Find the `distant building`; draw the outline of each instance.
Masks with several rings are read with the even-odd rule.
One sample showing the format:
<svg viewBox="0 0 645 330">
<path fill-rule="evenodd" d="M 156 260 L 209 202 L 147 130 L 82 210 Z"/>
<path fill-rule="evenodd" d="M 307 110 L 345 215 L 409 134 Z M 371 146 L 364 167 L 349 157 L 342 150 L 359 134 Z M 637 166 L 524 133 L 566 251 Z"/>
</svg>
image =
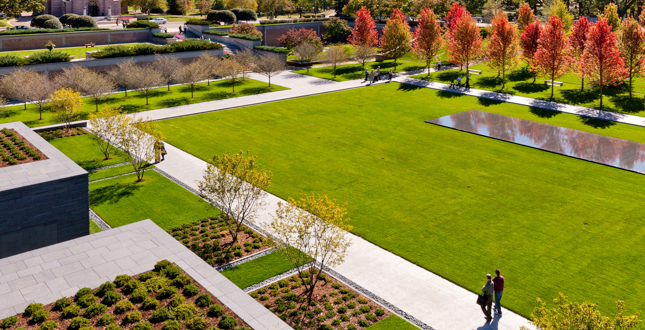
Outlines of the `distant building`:
<svg viewBox="0 0 645 330">
<path fill-rule="evenodd" d="M 71 13 L 80 15 L 101 16 L 120 16 L 121 12 L 121 0 L 47 0 L 45 5 L 46 7 L 44 14 L 48 14 L 56 16 L 60 16 L 67 13 Z"/>
</svg>

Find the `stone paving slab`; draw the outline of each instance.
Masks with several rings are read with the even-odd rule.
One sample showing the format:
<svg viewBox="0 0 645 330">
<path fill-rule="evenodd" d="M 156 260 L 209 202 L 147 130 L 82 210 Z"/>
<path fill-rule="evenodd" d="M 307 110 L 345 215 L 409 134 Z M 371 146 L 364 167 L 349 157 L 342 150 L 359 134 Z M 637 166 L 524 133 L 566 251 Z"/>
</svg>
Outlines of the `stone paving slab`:
<svg viewBox="0 0 645 330">
<path fill-rule="evenodd" d="M 528 320 L 506 309 L 502 318 L 496 317 L 490 325 L 486 323 L 479 306 L 475 304 L 477 295 L 465 289 L 353 234 L 348 234 L 353 242 L 344 263 L 332 269 L 342 275 L 433 328 L 439 330 L 469 330 L 474 329 L 517 330 L 522 326 L 529 326 Z M 165 143 L 167 154 L 164 161 L 155 166 L 193 189 L 197 189 L 197 181 L 201 179 L 207 163 L 167 143 Z M 265 205 L 254 222 L 260 226 L 270 222 L 279 202 L 284 200 L 269 193 L 264 201 Z"/>
<path fill-rule="evenodd" d="M 72 296 L 82 287 L 95 288 L 106 281 L 112 281 L 119 274 L 136 275 L 153 269 L 157 262 L 164 259 L 177 263 L 183 270 L 256 330 L 286 330 L 291 328 L 276 316 L 257 302 L 150 220 L 145 220 L 128 225 L 6 258 L 0 260 L 0 319 L 23 312 L 27 305 L 34 302 L 46 304 L 52 303 L 62 297 Z"/>
</svg>

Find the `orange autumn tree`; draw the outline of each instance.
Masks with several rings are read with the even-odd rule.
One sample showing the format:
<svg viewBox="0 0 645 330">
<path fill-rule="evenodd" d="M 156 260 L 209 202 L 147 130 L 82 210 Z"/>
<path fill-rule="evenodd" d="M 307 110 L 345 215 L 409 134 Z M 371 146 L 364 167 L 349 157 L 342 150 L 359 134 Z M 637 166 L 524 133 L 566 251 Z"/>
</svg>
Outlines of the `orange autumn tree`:
<svg viewBox="0 0 645 330">
<path fill-rule="evenodd" d="M 450 11 L 446 14 L 445 18 L 444 18 L 448 25 L 448 27 L 451 31 L 453 28 L 453 22 L 459 19 L 466 11 L 467 10 L 458 3 L 459 2 L 454 2 L 451 7 Z"/>
<path fill-rule="evenodd" d="M 627 69 L 625 68 L 624 61 L 620 54 L 617 44 L 616 33 L 611 31 L 611 26 L 605 18 L 601 17 L 596 24 L 588 33 L 585 50 L 582 56 L 583 63 L 582 68 L 584 73 L 593 84 L 599 86 L 600 98 L 600 107 L 602 110 L 603 102 L 603 86 L 614 86 L 623 82 L 627 75 Z"/>
<path fill-rule="evenodd" d="M 535 22 L 528 24 L 522 33 L 520 40 L 521 45 L 522 49 L 522 54 L 526 61 L 530 71 L 533 72 L 534 78 L 533 83 L 535 83 L 537 74 L 537 67 L 535 63 L 534 56 L 537 51 L 538 47 L 538 41 L 543 30 L 542 25 L 539 20 L 536 19 Z"/>
<path fill-rule="evenodd" d="M 553 15 L 549 18 L 549 22 L 545 27 L 538 41 L 538 48 L 534 56 L 535 63 L 540 73 L 550 78 L 551 82 L 568 72 L 571 61 L 570 50 L 568 42 L 568 37 L 564 30 L 564 23 L 558 16 Z M 553 99 L 554 87 L 552 82 L 551 95 Z"/>
<path fill-rule="evenodd" d="M 355 25 L 348 40 L 350 44 L 356 47 L 363 46 L 371 47 L 377 44 L 378 40 L 378 34 L 376 29 L 376 25 L 373 19 L 372 19 L 370 10 L 364 7 L 360 7 L 362 8 L 356 12 L 356 16 Z"/>
<path fill-rule="evenodd" d="M 630 83 L 629 86 L 629 91 L 630 99 L 632 96 L 632 83 L 634 76 L 638 75 L 643 67 L 643 56 L 645 53 L 645 32 L 635 19 L 630 14 L 623 22 L 619 31 L 618 46 L 625 63 L 628 73 Z"/>
<path fill-rule="evenodd" d="M 532 9 L 528 3 L 525 3 L 520 6 L 519 11 L 519 12 L 516 24 L 517 24 L 517 28 L 520 32 L 520 33 L 524 31 L 524 29 L 536 19 Z"/>
<path fill-rule="evenodd" d="M 491 22 L 491 30 L 492 34 L 489 40 L 487 54 L 490 59 L 487 64 L 489 67 L 502 72 L 502 90 L 505 86 L 505 72 L 507 69 L 511 70 L 517 66 L 520 53 L 517 30 L 508 20 L 504 13 L 500 11 Z"/>
<path fill-rule="evenodd" d="M 444 43 L 441 27 L 440 27 L 435 14 L 433 10 L 429 8 L 425 8 L 421 13 L 418 21 L 418 25 L 414 34 L 414 40 L 412 48 L 412 52 L 418 57 L 425 60 L 429 77 L 431 63 L 435 59 Z"/>
<path fill-rule="evenodd" d="M 451 28 L 448 32 L 448 50 L 449 60 L 453 63 L 467 66 L 466 67 L 467 71 L 470 63 L 471 62 L 480 57 L 484 52 L 483 42 L 480 33 L 480 28 L 478 27 L 468 11 L 464 10 L 463 14 L 451 22 Z"/>
<path fill-rule="evenodd" d="M 581 60 L 586 45 L 587 35 L 588 31 L 593 27 L 593 24 L 588 21 L 586 17 L 579 17 L 579 20 L 575 22 L 572 28 L 571 33 L 569 37 L 569 42 L 571 49 L 573 60 L 576 62 L 573 69 L 577 72 L 581 80 L 581 90 L 584 89 L 584 83 L 585 77 L 583 71 L 581 69 L 583 64 Z"/>
<path fill-rule="evenodd" d="M 388 57 L 394 59 L 395 69 L 396 71 L 397 59 L 406 54 L 410 49 L 410 42 L 412 39 L 412 35 L 408 24 L 402 11 L 397 8 L 395 8 L 390 18 L 388 18 L 386 25 L 383 29 L 383 36 L 381 37 L 380 46 L 384 54 L 387 54 Z"/>
</svg>

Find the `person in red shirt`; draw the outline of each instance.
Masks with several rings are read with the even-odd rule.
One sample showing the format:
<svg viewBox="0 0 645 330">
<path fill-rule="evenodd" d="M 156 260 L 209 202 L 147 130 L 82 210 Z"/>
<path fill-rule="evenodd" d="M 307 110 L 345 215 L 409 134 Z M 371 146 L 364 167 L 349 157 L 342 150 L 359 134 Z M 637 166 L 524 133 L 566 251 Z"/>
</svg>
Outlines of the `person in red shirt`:
<svg viewBox="0 0 645 330">
<path fill-rule="evenodd" d="M 504 277 L 500 275 L 500 269 L 495 269 L 496 277 L 492 280 L 494 284 L 494 291 L 495 307 L 496 315 L 501 316 L 502 316 L 501 304 L 501 300 L 504 287 Z"/>
</svg>

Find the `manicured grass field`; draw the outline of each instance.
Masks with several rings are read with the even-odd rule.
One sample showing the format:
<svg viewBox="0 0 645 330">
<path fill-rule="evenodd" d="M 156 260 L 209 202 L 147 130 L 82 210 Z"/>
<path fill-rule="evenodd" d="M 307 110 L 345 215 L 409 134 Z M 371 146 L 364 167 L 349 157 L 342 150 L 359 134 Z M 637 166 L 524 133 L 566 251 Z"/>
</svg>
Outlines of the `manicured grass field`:
<svg viewBox="0 0 645 330">
<path fill-rule="evenodd" d="M 551 86 L 544 85 L 544 80 L 548 78 L 538 76 L 536 82 L 533 84 L 533 75 L 523 65 L 515 70 L 506 72 L 506 87 L 502 90 L 502 78 L 497 76 L 497 72 L 491 69 L 483 63 L 470 68 L 483 71 L 482 75 L 471 75 L 471 87 L 514 95 L 524 96 L 542 100 L 550 100 L 561 103 L 576 105 L 599 109 L 600 94 L 599 89 L 585 81 L 585 90 L 581 90 L 581 81 L 576 75 L 570 74 L 555 80 L 564 82 L 563 87 L 554 86 L 554 98 L 551 100 Z M 628 79 L 623 85 L 616 87 L 603 87 L 603 110 L 645 116 L 645 100 L 642 95 L 645 91 L 645 83 L 639 78 L 635 78 L 633 89 L 633 96 L 630 100 L 628 92 Z M 452 78 L 458 75 L 462 75 L 462 84 L 465 84 L 465 69 L 461 71 L 457 70 L 442 71 L 438 73 L 432 73 L 429 78 L 425 73 L 412 78 L 448 83 Z"/>
<path fill-rule="evenodd" d="M 645 176 L 630 172 L 429 124 L 425 120 L 468 110 L 477 109 L 645 143 L 645 129 L 505 103 L 496 102 L 400 84 L 391 83 L 381 85 L 231 110 L 161 121 L 160 127 L 169 142 L 205 160 L 216 154 L 246 150 L 257 155 L 260 167 L 273 171 L 273 184 L 268 191 L 283 198 L 300 196 L 299 191 L 328 195 L 347 205 L 354 233 L 474 292 L 480 292 L 483 275 L 500 267 L 507 280 L 503 305 L 529 317 L 538 296 L 549 302 L 561 291 L 573 299 L 599 303 L 602 312 L 613 313 L 615 300 L 625 299 L 628 311 L 645 310 L 645 280 L 642 276 L 645 230 L 642 214 Z"/>
<path fill-rule="evenodd" d="M 135 183 L 136 175 L 129 175 L 117 178 L 96 182 L 89 185 L 90 207 L 112 227 L 117 227 L 142 220 L 150 219 L 165 230 L 179 225 L 219 214 L 217 210 L 197 196 L 154 171 L 145 171 L 144 182 Z"/>
<path fill-rule="evenodd" d="M 89 220 L 90 226 L 90 234 L 94 234 L 103 231 L 91 220 Z"/>
<path fill-rule="evenodd" d="M 268 255 L 252 260 L 231 268 L 225 270 L 220 273 L 226 277 L 239 287 L 243 289 L 252 285 L 263 281 L 272 277 L 283 273 L 294 268 L 291 262 L 289 262 L 281 252 L 275 252 Z"/>
<path fill-rule="evenodd" d="M 109 160 L 103 160 L 104 156 L 93 139 L 93 135 L 89 134 L 84 135 L 64 138 L 48 141 L 54 146 L 82 167 L 87 170 L 93 169 L 125 162 L 125 154 L 119 150 L 113 149 Z"/>
<path fill-rule="evenodd" d="M 122 110 L 130 113 L 189 104 L 258 94 L 288 89 L 274 84 L 269 87 L 267 83 L 249 79 L 236 83 L 235 88 L 236 93 L 232 94 L 232 84 L 228 81 L 211 82 L 209 87 L 206 82 L 195 85 L 194 98 L 191 98 L 191 88 L 185 85 L 171 86 L 170 92 L 164 87 L 149 92 L 149 105 L 146 105 L 146 97 L 144 92 L 129 91 L 127 98 L 124 93 L 116 93 L 99 103 L 99 109 L 105 104 L 111 107 L 121 106 Z M 55 113 L 49 111 L 49 105 L 43 106 L 43 120 L 39 120 L 39 108 L 35 105 L 29 105 L 24 112 L 24 105 L 19 105 L 3 108 L 4 112 L 0 112 L 0 123 L 17 121 L 21 121 L 31 127 L 48 125 L 58 123 Z M 77 120 L 87 119 L 88 114 L 95 109 L 95 102 L 93 98 L 84 98 L 85 106 L 82 114 L 78 116 Z"/>
<path fill-rule="evenodd" d="M 125 165 L 107 169 L 91 172 L 89 174 L 89 181 L 93 181 L 114 176 L 130 173 L 134 172 L 133 166 L 129 164 Z M 155 166 L 149 164 L 145 169 L 151 169 Z"/>
<path fill-rule="evenodd" d="M 372 330 L 415 330 L 420 329 L 405 320 L 396 315 L 392 315 L 387 318 L 365 329 Z"/>
<path fill-rule="evenodd" d="M 55 48 L 52 52 L 64 52 L 74 56 L 76 60 L 82 58 L 83 60 L 86 56 L 86 51 L 98 51 L 108 46 L 106 45 L 104 46 L 96 46 L 92 48 L 80 47 L 67 47 Z M 43 49 L 23 51 L 3 52 L 2 55 L 15 55 L 20 57 L 29 56 L 36 52 L 47 51 L 43 44 Z"/>
</svg>

